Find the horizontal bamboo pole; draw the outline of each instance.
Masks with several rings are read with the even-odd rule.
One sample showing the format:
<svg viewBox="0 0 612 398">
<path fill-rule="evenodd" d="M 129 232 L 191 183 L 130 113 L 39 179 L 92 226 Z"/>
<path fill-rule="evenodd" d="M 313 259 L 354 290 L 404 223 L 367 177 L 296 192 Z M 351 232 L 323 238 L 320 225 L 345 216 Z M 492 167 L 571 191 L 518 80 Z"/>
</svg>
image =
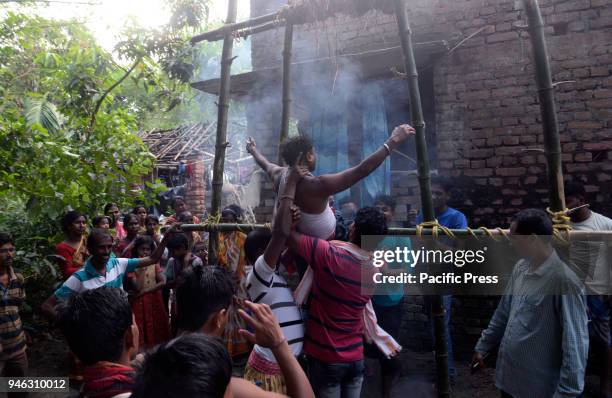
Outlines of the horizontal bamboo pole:
<svg viewBox="0 0 612 398">
<path fill-rule="evenodd" d="M 255 229 L 262 228 L 270 229 L 270 224 L 183 224 L 180 228 L 184 231 L 204 231 L 208 232 L 215 231 L 223 232 L 240 231 L 247 233 Z M 569 230 L 569 236 L 583 239 L 591 237 L 595 238 L 608 237 L 612 237 L 612 231 L 579 231 Z M 416 235 L 416 228 L 388 228 L 388 235 L 403 235 L 412 236 Z M 472 235 L 472 233 L 465 229 L 451 229 L 450 231 L 456 236 L 467 236 Z M 486 236 L 489 234 L 481 229 L 471 230 L 475 236 Z M 490 229 L 489 232 L 496 237 L 502 236 L 502 232 L 496 229 Z M 426 228 L 422 230 L 422 235 L 428 236 L 432 234 L 431 229 Z M 439 231 L 437 236 L 446 236 L 443 232 Z M 509 230 L 502 230 L 504 234 L 509 234 Z"/>
</svg>

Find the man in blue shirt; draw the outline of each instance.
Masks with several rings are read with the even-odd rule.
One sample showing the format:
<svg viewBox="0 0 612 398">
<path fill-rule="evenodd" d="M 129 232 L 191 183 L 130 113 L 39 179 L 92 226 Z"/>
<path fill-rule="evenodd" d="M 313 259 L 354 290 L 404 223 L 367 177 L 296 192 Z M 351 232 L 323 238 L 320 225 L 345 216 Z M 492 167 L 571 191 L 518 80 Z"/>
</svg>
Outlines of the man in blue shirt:
<svg viewBox="0 0 612 398">
<path fill-rule="evenodd" d="M 450 192 L 452 188 L 450 182 L 437 178 L 431 180 L 431 191 L 435 217 L 439 224 L 450 229 L 466 229 L 468 225 L 466 216 L 460 211 L 448 206 L 448 203 L 451 197 Z M 450 324 L 452 304 L 452 295 L 443 295 L 443 302 L 445 310 L 445 337 L 448 353 L 448 364 L 451 383 L 454 382 L 455 374 L 453 355 L 453 347 L 450 329 Z M 424 300 L 426 307 L 429 312 L 430 328 L 433 339 L 433 320 L 431 314 L 431 307 L 432 301 L 430 296 L 424 296 Z M 417 216 L 416 223 L 420 225 L 423 221 L 423 216 L 421 212 Z"/>
</svg>

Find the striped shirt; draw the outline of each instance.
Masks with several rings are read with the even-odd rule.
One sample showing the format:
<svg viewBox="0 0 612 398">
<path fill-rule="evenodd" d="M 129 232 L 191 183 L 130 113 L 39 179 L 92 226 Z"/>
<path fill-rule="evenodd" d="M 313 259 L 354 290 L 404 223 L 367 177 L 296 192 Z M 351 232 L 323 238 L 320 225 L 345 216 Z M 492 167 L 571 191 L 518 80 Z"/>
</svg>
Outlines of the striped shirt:
<svg viewBox="0 0 612 398">
<path fill-rule="evenodd" d="M 584 385 L 584 376 L 589 345 L 586 306 L 582 287 L 576 276 L 554 251 L 547 260 L 534 270 L 530 270 L 529 262 L 521 259 L 514 268 L 512 277 L 487 329 L 483 333 L 474 350 L 482 354 L 489 353 L 499 344 L 499 351 L 496 368 L 496 386 L 514 397 L 576 397 L 582 392 Z"/>
<path fill-rule="evenodd" d="M 24 301 L 26 296 L 23 286 L 24 279 L 22 275 L 13 271 L 12 267 L 9 267 L 9 282 L 7 287 L 0 283 L 0 290 L 2 294 L 2 300 L 0 306 L 0 334 L 1 352 L 0 359 L 3 360 L 13 358 L 23 353 L 26 349 L 26 342 L 19 313 L 19 307 Z"/>
<path fill-rule="evenodd" d="M 304 337 L 304 327 L 300 312 L 293 298 L 292 291 L 288 286 L 286 280 L 265 262 L 262 254 L 256 261 L 254 266 L 247 276 L 247 292 L 251 300 L 256 303 L 265 304 L 269 305 L 278 320 L 284 335 L 288 342 L 294 355 L 297 356 L 301 353 Z M 255 345 L 254 349 L 257 354 L 272 363 L 276 363 L 275 357 L 270 349 L 265 348 Z"/>
<path fill-rule="evenodd" d="M 68 299 L 74 294 L 88 290 L 92 290 L 104 286 L 108 286 L 123 289 L 123 278 L 126 273 L 132 272 L 136 269 L 140 259 L 135 259 L 119 258 L 111 256 L 106 265 L 106 271 L 105 275 L 101 275 L 92 265 L 90 257 L 82 268 L 74 273 L 64 282 L 60 288 L 56 290 L 55 295 L 58 299 Z"/>
<path fill-rule="evenodd" d="M 327 363 L 345 363 L 363 360 L 363 311 L 372 294 L 372 286 L 366 292 L 362 287 L 362 278 L 371 282 L 375 269 L 371 264 L 364 264 L 350 252 L 325 240 L 303 235 L 294 251 L 308 261 L 315 275 L 310 295 L 311 299 L 304 346 L 304 351 L 319 361 Z"/>
</svg>

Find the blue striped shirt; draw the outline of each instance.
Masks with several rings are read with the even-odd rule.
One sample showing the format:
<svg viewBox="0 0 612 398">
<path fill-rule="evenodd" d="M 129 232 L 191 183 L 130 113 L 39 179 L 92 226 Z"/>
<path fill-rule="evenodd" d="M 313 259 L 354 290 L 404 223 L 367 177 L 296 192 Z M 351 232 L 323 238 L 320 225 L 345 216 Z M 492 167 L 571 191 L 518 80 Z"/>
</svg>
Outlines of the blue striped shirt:
<svg viewBox="0 0 612 398">
<path fill-rule="evenodd" d="M 55 293 L 55 296 L 59 299 L 68 299 L 74 294 L 88 290 L 92 290 L 102 286 L 108 286 L 123 289 L 123 278 L 126 273 L 132 272 L 136 269 L 140 259 L 135 259 L 119 258 L 111 256 L 106 265 L 106 271 L 105 275 L 100 274 L 91 263 L 91 257 L 88 259 L 83 267 L 71 275 Z"/>
<path fill-rule="evenodd" d="M 520 260 L 515 266 L 512 277 L 487 329 L 483 333 L 474 350 L 482 354 L 489 353 L 499 344 L 499 352 L 496 368 L 496 387 L 517 398 L 576 397 L 582 392 L 589 344 L 587 324 L 586 302 L 583 293 L 583 288 L 575 275 L 554 251 L 536 270 L 530 270 L 527 260 Z"/>
</svg>

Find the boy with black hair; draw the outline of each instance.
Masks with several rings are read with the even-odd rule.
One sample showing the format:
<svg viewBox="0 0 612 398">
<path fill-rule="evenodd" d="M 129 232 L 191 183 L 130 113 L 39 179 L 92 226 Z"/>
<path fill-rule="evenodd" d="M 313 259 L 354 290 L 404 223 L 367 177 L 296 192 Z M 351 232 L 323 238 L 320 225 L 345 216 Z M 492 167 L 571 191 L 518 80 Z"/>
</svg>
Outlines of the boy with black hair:
<svg viewBox="0 0 612 398">
<path fill-rule="evenodd" d="M 293 205 L 293 199 L 295 195 L 296 185 L 307 172 L 305 167 L 291 167 L 283 190 L 279 192 L 280 200 L 274 219 L 271 233 L 266 230 L 255 230 L 248 235 L 245 244 L 245 249 L 248 263 L 254 264 L 252 269 L 247 276 L 247 293 L 253 302 L 269 305 L 281 325 L 282 332 L 290 347 L 293 355 L 297 357 L 301 354 L 304 335 L 304 327 L 300 312 L 293 298 L 293 294 L 284 277 L 277 272 L 277 265 L 293 223 L 299 221 L 299 209 Z M 249 357 L 244 378 L 266 390 L 286 395 L 286 387 L 284 377 L 272 351 L 256 344 Z"/>
<path fill-rule="evenodd" d="M 81 395 L 85 397 L 108 398 L 121 394 L 131 392 L 134 384 L 135 371 L 130 364 L 138 352 L 139 332 L 126 294 L 123 290 L 107 286 L 72 295 L 68 303 L 64 302 L 58 307 L 58 325 L 65 337 L 71 350 L 85 364 L 84 379 Z"/>
<path fill-rule="evenodd" d="M 0 288 L 2 295 L 0 302 L 0 375 L 6 377 L 23 377 L 27 375 L 28 369 L 28 360 L 26 352 L 26 341 L 19 312 L 19 307 L 25 300 L 24 277 L 13 269 L 13 262 L 15 254 L 15 248 L 13 238 L 6 233 L 0 231 Z M 26 396 L 27 394 L 20 393 L 13 396 Z"/>
<path fill-rule="evenodd" d="M 178 288 L 177 295 L 179 314 L 179 324 L 183 335 L 191 333 L 202 333 L 214 336 L 219 336 L 223 333 L 227 319 L 227 311 L 232 301 L 234 289 L 232 278 L 228 271 L 220 267 L 212 266 L 197 267 L 185 273 Z M 240 334 L 251 343 L 272 349 L 275 357 L 278 362 L 286 381 L 288 394 L 293 397 L 314 397 L 306 376 L 295 358 L 287 341 L 284 337 L 279 324 L 269 306 L 256 304 L 247 301 L 245 304 L 254 316 L 247 315 L 243 310 L 239 310 L 241 318 L 250 325 L 254 334 L 241 329 Z M 232 378 L 230 385 L 232 390 L 233 396 L 237 398 L 280 397 L 280 395 L 265 391 L 242 379 Z M 190 395 L 194 397 L 199 395 Z"/>
<path fill-rule="evenodd" d="M 539 209 L 527 209 L 518 213 L 510 228 L 511 242 L 521 259 L 516 263 L 510 280 L 487 329 L 483 331 L 475 349 L 472 366 L 484 366 L 483 358 L 498 347 L 495 384 L 501 391 L 503 397 L 579 397 L 583 390 L 585 370 L 589 345 L 586 308 L 582 285 L 574 273 L 559 257 L 551 244 L 552 224 L 547 214 Z"/>
<path fill-rule="evenodd" d="M 73 274 L 62 284 L 60 288 L 43 303 L 41 310 L 50 318 L 54 320 L 56 316 L 55 307 L 59 300 L 67 300 L 74 294 L 104 286 L 108 286 L 116 288 L 123 289 L 123 278 L 126 273 L 133 272 L 136 268 L 151 265 L 159 262 L 168 240 L 165 236 L 150 257 L 132 259 L 112 257 L 113 239 L 106 230 L 94 229 L 87 239 L 87 248 L 91 255 L 82 268 Z M 176 224 L 171 227 L 170 235 L 179 226 Z"/>
<path fill-rule="evenodd" d="M 612 331 L 610 326 L 611 312 L 610 300 L 612 281 L 611 263 L 612 253 L 609 247 L 609 242 L 594 241 L 588 237 L 586 241 L 572 239 L 570 253 L 571 260 L 578 268 L 578 272 L 585 275 L 584 281 L 586 289 L 589 320 L 589 331 L 592 357 L 596 359 L 599 370 L 600 386 L 600 394 L 604 397 L 612 395 L 610 387 L 612 364 Z M 612 231 L 612 219 L 604 216 L 589 209 L 586 191 L 581 183 L 573 181 L 565 182 L 565 190 L 566 206 L 569 210 L 570 223 L 572 230 L 583 231 Z"/>
</svg>

